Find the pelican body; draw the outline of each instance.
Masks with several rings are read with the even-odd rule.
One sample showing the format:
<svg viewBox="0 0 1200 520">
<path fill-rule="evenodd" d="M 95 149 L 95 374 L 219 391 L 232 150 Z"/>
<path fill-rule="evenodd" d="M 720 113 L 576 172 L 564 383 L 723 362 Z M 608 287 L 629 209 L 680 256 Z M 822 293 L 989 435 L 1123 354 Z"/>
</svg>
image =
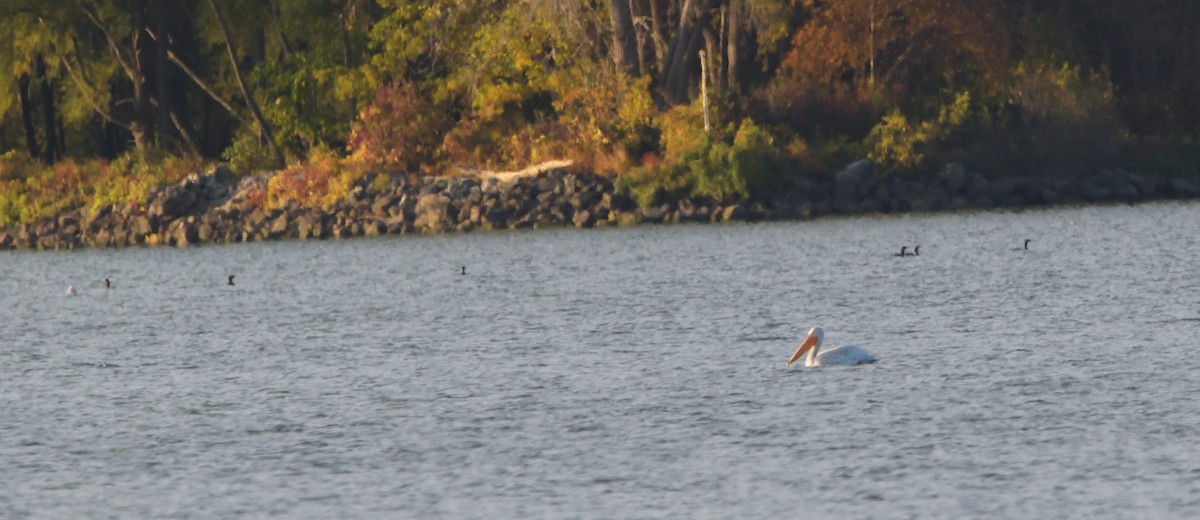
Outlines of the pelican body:
<svg viewBox="0 0 1200 520">
<path fill-rule="evenodd" d="M 859 346 L 850 345 L 835 347 L 821 352 L 821 347 L 824 337 L 823 328 L 814 326 L 808 333 L 805 339 L 787 362 L 789 366 L 807 353 L 805 367 L 834 366 L 850 366 L 873 363 L 877 360 L 870 352 Z"/>
</svg>

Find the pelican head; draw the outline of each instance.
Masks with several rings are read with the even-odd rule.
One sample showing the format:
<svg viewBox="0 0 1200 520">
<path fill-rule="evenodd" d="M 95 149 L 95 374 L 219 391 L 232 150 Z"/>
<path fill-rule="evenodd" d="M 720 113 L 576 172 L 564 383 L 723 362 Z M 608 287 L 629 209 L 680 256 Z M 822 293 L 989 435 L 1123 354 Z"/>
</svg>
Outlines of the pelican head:
<svg viewBox="0 0 1200 520">
<path fill-rule="evenodd" d="M 813 327 L 808 332 L 805 338 L 798 348 L 788 361 L 786 365 L 790 365 L 798 359 L 805 355 L 810 350 L 818 351 L 824 337 L 823 329 L 820 327 Z"/>
</svg>

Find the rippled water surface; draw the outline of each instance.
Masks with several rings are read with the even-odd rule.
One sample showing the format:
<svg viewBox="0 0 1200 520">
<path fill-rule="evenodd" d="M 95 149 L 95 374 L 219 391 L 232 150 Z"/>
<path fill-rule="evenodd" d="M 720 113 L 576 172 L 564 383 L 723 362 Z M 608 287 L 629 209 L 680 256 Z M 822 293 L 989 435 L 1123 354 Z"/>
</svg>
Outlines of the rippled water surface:
<svg viewBox="0 0 1200 520">
<path fill-rule="evenodd" d="M 1200 507 L 1200 205 L 1160 204 L 1020 212 L 822 220 L 815 222 L 545 231 L 329 242 L 0 254 L 0 518 L 433 518 L 1196 518 Z M 811 325 L 824 326 L 828 344 L 865 344 L 881 361 L 852 368 L 785 368 L 784 362 Z M 895 258 L 900 245 L 918 245 L 920 257 Z"/>
</svg>

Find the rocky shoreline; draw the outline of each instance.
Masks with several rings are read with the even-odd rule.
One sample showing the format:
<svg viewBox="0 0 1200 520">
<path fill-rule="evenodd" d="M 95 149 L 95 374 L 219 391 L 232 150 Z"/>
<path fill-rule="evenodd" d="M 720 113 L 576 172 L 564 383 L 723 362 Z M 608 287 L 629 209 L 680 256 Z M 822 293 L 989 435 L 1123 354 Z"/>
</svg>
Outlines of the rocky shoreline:
<svg viewBox="0 0 1200 520">
<path fill-rule="evenodd" d="M 204 174 L 194 174 L 178 185 L 155 188 L 141 204 L 117 204 L 92 213 L 80 209 L 0 230 L 0 249 L 30 249 L 49 250 L 140 245 L 178 246 L 290 239 L 338 239 L 351 237 L 573 226 L 583 228 L 649 223 L 706 222 L 807 219 L 821 216 L 1046 206 L 1089 203 L 1132 203 L 1145 201 L 1200 198 L 1200 187 L 1190 180 L 1113 169 L 1073 175 L 1008 177 L 990 181 L 953 163 L 937 174 L 921 177 L 876 177 L 875 165 L 865 159 L 830 177 L 794 179 L 792 187 L 766 198 L 730 203 L 685 199 L 644 209 L 616 191 L 612 178 L 557 169 L 535 171 L 526 176 L 437 178 L 413 184 L 397 179 L 380 191 L 363 182 L 327 211 L 290 204 L 282 208 L 266 209 L 261 203 L 268 175 L 239 178 L 223 166 Z"/>
</svg>

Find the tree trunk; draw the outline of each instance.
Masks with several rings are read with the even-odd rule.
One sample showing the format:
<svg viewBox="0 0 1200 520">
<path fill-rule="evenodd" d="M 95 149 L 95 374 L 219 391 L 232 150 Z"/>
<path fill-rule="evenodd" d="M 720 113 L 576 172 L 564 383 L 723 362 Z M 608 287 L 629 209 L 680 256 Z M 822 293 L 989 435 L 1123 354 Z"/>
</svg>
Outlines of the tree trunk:
<svg viewBox="0 0 1200 520">
<path fill-rule="evenodd" d="M 35 67 L 41 87 L 41 92 L 45 130 L 44 137 L 45 146 L 43 160 L 46 164 L 53 164 L 60 156 L 56 134 L 57 125 L 56 124 L 55 92 L 51 81 L 47 76 L 44 59 L 39 55 L 36 59 Z"/>
<path fill-rule="evenodd" d="M 134 112 L 133 118 L 139 131 L 135 131 L 135 143 L 139 150 L 144 148 L 146 142 L 153 140 L 155 127 L 151 112 L 150 93 L 148 89 L 146 73 L 146 44 L 143 37 L 146 33 L 145 7 L 145 0 L 133 0 L 129 7 L 131 18 L 131 80 L 133 91 Z"/>
<path fill-rule="evenodd" d="M 286 164 L 283 154 L 275 140 L 268 124 L 251 94 L 249 87 L 239 69 L 235 52 L 227 29 L 215 0 L 208 0 L 209 5 L 214 14 L 223 38 L 234 73 L 241 92 L 259 125 L 262 136 L 268 143 L 272 149 L 275 156 L 275 160 L 277 168 L 283 168 Z"/>
<path fill-rule="evenodd" d="M 661 73 L 664 98 L 670 103 L 682 103 L 686 101 L 691 71 L 695 68 L 698 54 L 704 43 L 703 29 L 711 18 L 711 12 L 716 0 L 686 0 L 680 14 L 680 23 L 675 37 L 671 44 L 668 54 L 668 58 Z M 699 6 L 695 5 L 697 1 L 701 2 Z"/>
<path fill-rule="evenodd" d="M 37 141 L 36 130 L 33 113 L 34 109 L 30 96 L 30 79 L 28 74 L 22 74 L 18 80 L 18 94 L 22 115 L 22 119 L 25 131 L 25 135 L 29 153 L 31 158 L 37 159 L 40 154 L 40 148 Z"/>
<path fill-rule="evenodd" d="M 154 71 L 157 103 L 156 112 L 157 142 L 160 147 L 166 148 L 171 145 L 171 122 L 170 118 L 171 104 L 168 89 L 167 48 L 170 32 L 163 0 L 159 0 L 154 6 L 155 26 L 155 34 L 159 35 L 155 42 Z"/>
<path fill-rule="evenodd" d="M 608 7 L 613 35 L 612 50 L 613 59 L 617 68 L 632 77 L 638 75 L 638 65 L 636 61 L 637 51 L 637 42 L 633 26 L 631 6 L 629 0 L 608 0 Z"/>
<path fill-rule="evenodd" d="M 726 48 L 725 78 L 728 91 L 732 93 L 738 92 L 738 69 L 739 37 L 742 20 L 743 0 L 730 0 L 728 8 L 725 42 Z"/>
<path fill-rule="evenodd" d="M 660 4 L 659 0 L 649 0 L 651 27 L 652 36 L 651 38 L 655 53 L 656 60 L 659 66 L 660 71 L 666 68 L 666 62 L 668 53 L 668 49 L 666 43 L 666 8 Z"/>
</svg>

